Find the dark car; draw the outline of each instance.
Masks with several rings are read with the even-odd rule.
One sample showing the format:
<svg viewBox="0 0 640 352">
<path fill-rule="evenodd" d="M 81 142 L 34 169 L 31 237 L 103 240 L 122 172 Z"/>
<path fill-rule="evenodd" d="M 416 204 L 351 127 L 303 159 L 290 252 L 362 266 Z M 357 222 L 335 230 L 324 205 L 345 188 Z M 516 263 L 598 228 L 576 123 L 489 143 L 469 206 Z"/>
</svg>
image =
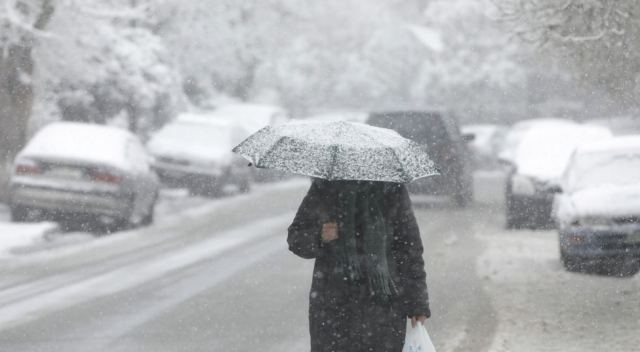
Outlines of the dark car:
<svg viewBox="0 0 640 352">
<path fill-rule="evenodd" d="M 439 111 L 389 111 L 370 113 L 367 123 L 375 126 L 393 129 L 406 138 L 412 139 L 419 144 L 424 146 L 433 159 L 441 173 L 441 175 L 420 179 L 408 185 L 410 192 L 418 194 L 441 195 L 451 196 L 458 206 L 465 206 L 471 202 L 473 198 L 471 155 L 465 143 L 472 139 L 461 134 L 456 119 L 450 114 Z"/>
</svg>

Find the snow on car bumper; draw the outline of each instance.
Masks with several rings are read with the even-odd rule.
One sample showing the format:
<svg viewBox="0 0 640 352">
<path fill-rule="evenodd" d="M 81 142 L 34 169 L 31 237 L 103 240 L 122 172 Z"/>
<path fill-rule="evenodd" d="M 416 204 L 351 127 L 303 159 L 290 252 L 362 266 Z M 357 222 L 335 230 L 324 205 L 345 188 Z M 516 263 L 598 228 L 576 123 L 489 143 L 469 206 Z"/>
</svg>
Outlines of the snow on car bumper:
<svg viewBox="0 0 640 352">
<path fill-rule="evenodd" d="M 129 204 L 124 197 L 117 194 L 90 192 L 80 192 L 61 189 L 27 186 L 13 186 L 10 192 L 10 198 L 12 205 L 23 206 L 36 209 L 40 209 L 57 212 L 80 213 L 109 216 L 114 217 L 126 217 L 129 210 Z"/>
<path fill-rule="evenodd" d="M 580 227 L 564 229 L 560 231 L 560 246 L 567 255 L 589 258 L 598 258 L 622 256 L 627 256 L 640 257 L 640 224 L 633 226 L 628 226 L 622 229 L 614 228 L 600 229 L 596 229 Z"/>
</svg>

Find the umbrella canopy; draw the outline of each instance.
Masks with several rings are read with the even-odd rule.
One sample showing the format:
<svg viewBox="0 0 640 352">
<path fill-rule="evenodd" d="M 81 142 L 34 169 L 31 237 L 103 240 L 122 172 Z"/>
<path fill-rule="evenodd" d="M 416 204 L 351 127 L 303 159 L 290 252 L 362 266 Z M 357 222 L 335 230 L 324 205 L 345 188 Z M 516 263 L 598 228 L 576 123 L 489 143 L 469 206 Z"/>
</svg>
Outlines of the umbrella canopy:
<svg viewBox="0 0 640 352">
<path fill-rule="evenodd" d="M 432 160 L 421 146 L 391 130 L 359 123 L 339 121 L 329 122 L 302 122 L 289 123 L 274 127 L 268 126 L 255 133 L 232 150 L 243 156 L 259 168 L 268 168 L 330 180 L 359 180 L 405 183 L 424 177 L 439 174 Z"/>
</svg>

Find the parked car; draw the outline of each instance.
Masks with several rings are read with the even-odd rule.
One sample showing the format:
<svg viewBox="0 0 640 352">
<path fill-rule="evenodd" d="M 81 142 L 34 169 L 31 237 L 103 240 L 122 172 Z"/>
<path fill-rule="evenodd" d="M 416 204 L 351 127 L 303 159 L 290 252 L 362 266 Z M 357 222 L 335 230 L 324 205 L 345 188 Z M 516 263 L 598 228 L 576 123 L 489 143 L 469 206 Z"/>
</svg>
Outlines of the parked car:
<svg viewBox="0 0 640 352">
<path fill-rule="evenodd" d="M 334 111 L 330 112 L 326 112 L 309 115 L 305 120 L 310 121 L 323 121 L 327 122 L 340 121 L 366 123 L 369 116 L 369 114 L 365 112 L 353 111 Z"/>
<path fill-rule="evenodd" d="M 240 127 L 227 121 L 217 120 L 191 114 L 178 117 L 175 121 L 169 123 L 152 135 L 147 145 L 155 159 L 154 167 L 163 183 L 173 187 L 186 187 L 193 195 L 215 196 L 220 195 L 226 186 L 233 185 L 241 192 L 248 192 L 251 187 L 251 172 L 244 159 L 232 153 L 231 149 L 249 134 Z"/>
<path fill-rule="evenodd" d="M 227 120 L 242 127 L 246 132 L 246 137 L 251 134 L 268 125 L 276 125 L 284 123 L 289 120 L 289 116 L 287 112 L 284 108 L 274 105 L 246 103 L 240 104 L 229 104 L 220 106 L 210 114 L 210 118 L 217 120 Z M 281 171 L 269 169 L 253 169 L 253 180 L 260 182 L 272 182 L 281 180 L 290 177 L 290 175 Z"/>
<path fill-rule="evenodd" d="M 288 113 L 281 107 L 273 105 L 244 103 L 245 104 L 233 104 L 223 105 L 215 109 L 212 113 L 212 118 L 229 118 L 238 123 L 251 134 L 268 125 L 276 125 L 289 121 Z"/>
<path fill-rule="evenodd" d="M 527 121 L 524 125 L 518 126 L 518 136 L 514 148 L 508 155 L 509 159 L 503 157 L 503 164 L 508 165 L 505 197 L 506 223 L 506 228 L 520 228 L 524 227 L 535 228 L 548 227 L 552 224 L 551 217 L 551 211 L 554 194 L 558 191 L 562 174 L 572 153 L 578 144 L 585 140 L 594 141 L 611 138 L 611 132 L 604 127 L 584 125 L 569 121 L 546 120 Z"/>
<path fill-rule="evenodd" d="M 461 135 L 456 119 L 450 114 L 439 111 L 391 111 L 389 112 L 375 112 L 370 114 L 367 123 L 376 126 L 393 129 L 406 138 L 412 139 L 426 148 L 440 171 L 441 175 L 421 179 L 409 184 L 409 189 L 412 193 L 451 196 L 458 206 L 466 206 L 473 200 L 473 190 L 471 156 L 466 144 L 473 138 Z"/>
<path fill-rule="evenodd" d="M 119 226 L 146 224 L 153 222 L 154 208 L 158 194 L 159 184 L 158 179 L 151 167 L 151 158 L 138 138 L 127 131 L 113 127 L 67 122 L 59 122 L 47 125 L 36 134 L 16 157 L 9 183 L 10 195 L 9 199 L 12 221 L 26 221 L 32 213 L 36 212 L 54 215 L 74 216 L 87 215 L 97 218 L 104 218 Z"/>
<path fill-rule="evenodd" d="M 593 259 L 613 259 L 619 261 L 630 259 L 640 259 L 640 136 L 615 137 L 609 140 L 585 145 L 578 148 L 571 158 L 562 180 L 562 192 L 556 196 L 554 206 L 554 215 L 559 233 L 561 259 L 568 269 L 578 268 L 583 261 Z"/>
<path fill-rule="evenodd" d="M 461 131 L 463 135 L 473 135 L 474 137 L 472 142 L 470 142 L 469 147 L 473 154 L 474 166 L 475 169 L 496 169 L 498 166 L 498 156 L 504 139 L 506 134 L 507 128 L 504 126 L 492 124 L 476 124 L 462 126 Z"/>
<path fill-rule="evenodd" d="M 537 118 L 535 119 L 531 119 L 520 121 L 514 124 L 508 129 L 502 142 L 500 148 L 498 155 L 498 161 L 508 168 L 512 167 L 516 159 L 519 145 L 528 130 L 536 125 L 545 126 L 551 126 L 555 124 L 562 126 L 572 126 L 576 124 L 570 120 L 554 118 Z"/>
</svg>

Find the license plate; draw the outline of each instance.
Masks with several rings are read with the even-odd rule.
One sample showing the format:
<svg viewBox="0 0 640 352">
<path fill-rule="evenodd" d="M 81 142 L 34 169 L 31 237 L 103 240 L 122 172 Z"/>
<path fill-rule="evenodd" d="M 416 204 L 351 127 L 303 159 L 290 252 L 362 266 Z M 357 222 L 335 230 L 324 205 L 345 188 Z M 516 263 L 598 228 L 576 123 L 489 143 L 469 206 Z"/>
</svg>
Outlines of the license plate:
<svg viewBox="0 0 640 352">
<path fill-rule="evenodd" d="M 627 235 L 626 242 L 629 243 L 640 243 L 640 233 L 633 233 L 635 234 L 631 234 Z"/>
<path fill-rule="evenodd" d="M 84 174 L 83 170 L 75 168 L 65 167 L 57 167 L 50 170 L 47 175 L 57 178 L 62 179 L 71 179 L 76 180 L 82 178 Z"/>
</svg>

